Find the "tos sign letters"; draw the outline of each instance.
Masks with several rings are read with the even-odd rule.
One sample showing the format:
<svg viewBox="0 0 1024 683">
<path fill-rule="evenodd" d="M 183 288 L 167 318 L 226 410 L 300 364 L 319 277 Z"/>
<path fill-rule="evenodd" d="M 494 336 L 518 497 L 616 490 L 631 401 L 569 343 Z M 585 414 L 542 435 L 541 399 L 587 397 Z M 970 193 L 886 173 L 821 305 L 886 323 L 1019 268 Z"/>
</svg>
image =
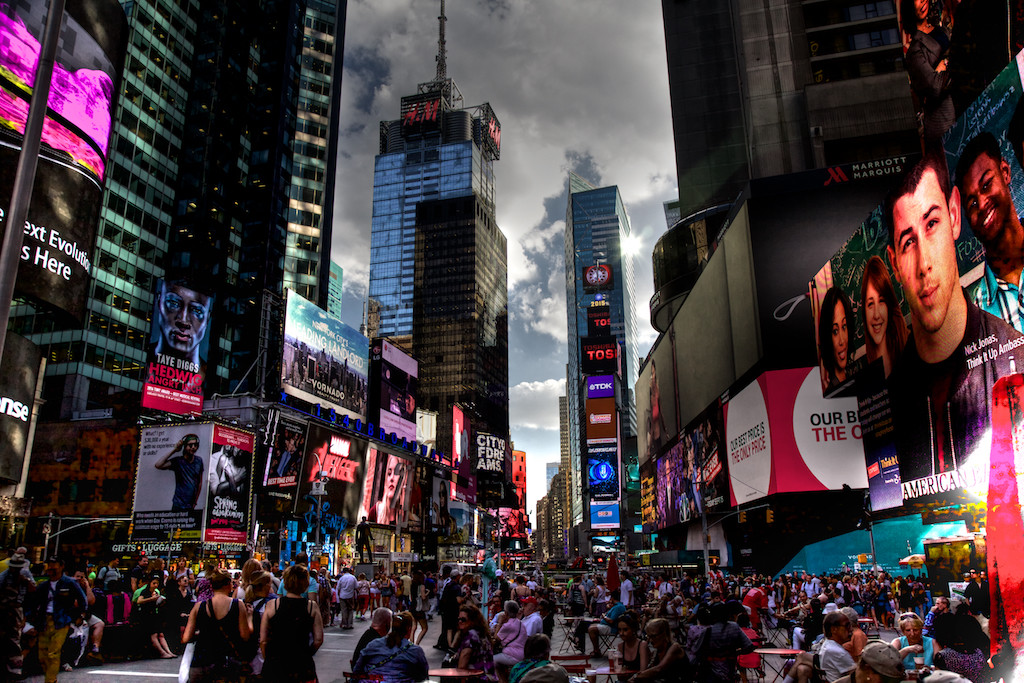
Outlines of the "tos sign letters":
<svg viewBox="0 0 1024 683">
<path fill-rule="evenodd" d="M 614 338 L 598 340 L 581 339 L 581 363 L 584 374 L 615 373 L 618 369 L 617 359 L 618 355 L 618 346 Z"/>
</svg>

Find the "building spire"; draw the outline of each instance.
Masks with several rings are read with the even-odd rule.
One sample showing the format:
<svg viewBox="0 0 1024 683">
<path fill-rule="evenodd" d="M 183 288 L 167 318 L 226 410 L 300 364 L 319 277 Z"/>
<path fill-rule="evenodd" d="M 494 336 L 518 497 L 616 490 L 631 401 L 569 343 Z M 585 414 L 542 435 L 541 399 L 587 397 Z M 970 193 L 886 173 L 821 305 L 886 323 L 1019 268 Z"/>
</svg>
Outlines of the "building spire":
<svg viewBox="0 0 1024 683">
<path fill-rule="evenodd" d="M 445 25 L 447 20 L 445 14 L 445 0 L 440 0 L 439 32 L 437 63 L 436 82 L 442 82 L 447 79 L 446 68 L 446 54 Z"/>
</svg>

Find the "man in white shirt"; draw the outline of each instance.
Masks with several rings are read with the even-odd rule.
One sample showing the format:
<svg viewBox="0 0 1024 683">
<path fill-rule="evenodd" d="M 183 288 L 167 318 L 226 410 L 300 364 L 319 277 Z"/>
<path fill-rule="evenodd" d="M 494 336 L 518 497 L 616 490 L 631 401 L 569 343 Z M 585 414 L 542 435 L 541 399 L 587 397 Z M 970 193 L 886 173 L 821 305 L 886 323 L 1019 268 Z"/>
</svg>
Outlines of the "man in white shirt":
<svg viewBox="0 0 1024 683">
<path fill-rule="evenodd" d="M 841 612 L 837 611 L 824 616 L 823 629 L 825 640 L 819 651 L 818 662 L 826 681 L 835 681 L 854 668 L 856 664 L 853 658 L 842 645 L 852 639 L 852 626 L 848 617 Z M 813 674 L 814 656 L 810 653 L 801 653 L 797 659 L 797 664 L 787 677 L 784 683 L 807 683 Z"/>
<path fill-rule="evenodd" d="M 818 593 L 812 580 L 810 575 L 804 573 L 801 587 L 801 591 L 809 598 L 813 598 L 818 596 Z"/>
<path fill-rule="evenodd" d="M 351 568 L 347 566 L 343 568 L 342 574 L 337 583 L 336 588 L 340 604 L 341 620 L 340 628 L 344 630 L 352 629 L 353 611 L 356 595 L 356 587 L 357 581 L 352 572 Z"/>
<path fill-rule="evenodd" d="M 521 621 L 527 633 L 527 637 L 541 633 L 543 629 L 543 620 L 541 616 L 538 612 L 538 602 L 535 597 L 529 596 L 522 601 Z"/>
<path fill-rule="evenodd" d="M 622 573 L 622 582 L 620 588 L 620 602 L 628 609 L 633 606 L 633 595 L 634 587 L 632 582 L 628 573 Z"/>
<path fill-rule="evenodd" d="M 673 586 L 667 575 L 663 574 L 660 582 L 658 586 L 658 591 L 659 599 L 665 597 L 663 596 L 673 594 Z"/>
</svg>

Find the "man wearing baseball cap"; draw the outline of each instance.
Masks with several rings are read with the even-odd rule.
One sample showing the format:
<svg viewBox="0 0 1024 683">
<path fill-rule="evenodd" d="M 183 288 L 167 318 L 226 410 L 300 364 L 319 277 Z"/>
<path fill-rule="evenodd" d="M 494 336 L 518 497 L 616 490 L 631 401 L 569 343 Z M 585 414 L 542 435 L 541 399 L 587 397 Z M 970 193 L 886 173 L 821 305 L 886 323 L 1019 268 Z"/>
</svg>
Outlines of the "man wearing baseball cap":
<svg viewBox="0 0 1024 683">
<path fill-rule="evenodd" d="M 860 659 L 853 671 L 837 679 L 834 683 L 897 683 L 904 679 L 904 669 L 901 658 L 897 650 L 887 643 L 874 641 L 867 644 L 862 651 Z"/>
<path fill-rule="evenodd" d="M 527 633 L 528 637 L 542 632 L 543 628 L 543 620 L 541 616 L 538 612 L 539 607 L 537 598 L 532 596 L 528 596 L 521 601 L 522 614 L 521 618 L 523 626 Z"/>
</svg>

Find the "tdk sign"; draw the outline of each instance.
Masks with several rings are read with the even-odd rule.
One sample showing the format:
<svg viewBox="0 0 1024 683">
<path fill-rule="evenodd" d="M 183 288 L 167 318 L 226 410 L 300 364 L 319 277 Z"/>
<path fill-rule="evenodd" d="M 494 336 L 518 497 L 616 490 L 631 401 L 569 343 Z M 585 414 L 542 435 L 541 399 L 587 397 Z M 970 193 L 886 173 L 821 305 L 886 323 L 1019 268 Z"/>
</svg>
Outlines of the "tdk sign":
<svg viewBox="0 0 1024 683">
<path fill-rule="evenodd" d="M 602 398 L 615 396 L 614 385 L 614 375 L 596 375 L 587 378 L 587 398 Z"/>
</svg>

